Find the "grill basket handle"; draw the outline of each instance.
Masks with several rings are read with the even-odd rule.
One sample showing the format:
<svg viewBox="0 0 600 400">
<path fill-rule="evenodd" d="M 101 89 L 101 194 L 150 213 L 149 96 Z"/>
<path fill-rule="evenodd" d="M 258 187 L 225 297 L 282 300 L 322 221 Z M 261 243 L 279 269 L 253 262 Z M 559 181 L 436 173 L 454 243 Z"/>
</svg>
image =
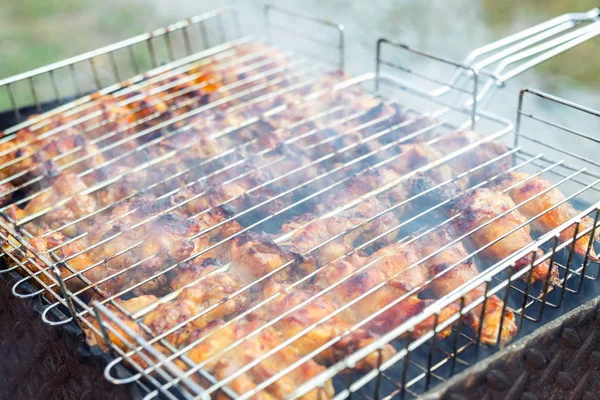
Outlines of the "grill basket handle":
<svg viewBox="0 0 600 400">
<path fill-rule="evenodd" d="M 488 78 L 485 83 L 479 91 L 477 101 L 481 101 L 491 90 L 495 86 L 501 86 L 510 79 L 546 61 L 595 37 L 600 35 L 600 7 L 584 13 L 575 13 L 565 14 L 472 51 L 464 60 L 464 64 L 470 66 L 480 75 Z M 490 67 L 496 64 L 495 68 Z"/>
<path fill-rule="evenodd" d="M 376 54 L 376 90 L 382 77 L 381 66 L 385 65 L 425 80 L 436 85 L 433 89 L 426 89 L 409 81 L 394 76 L 392 79 L 404 87 L 432 98 L 437 98 L 452 93 L 468 94 L 468 99 L 462 103 L 467 107 L 475 109 L 478 103 L 497 86 L 501 86 L 509 79 L 551 58 L 595 37 L 600 35 L 600 7 L 584 13 L 571 13 L 562 15 L 474 50 L 461 63 L 452 61 L 433 54 L 412 48 L 408 45 L 395 42 L 382 38 L 377 41 Z M 410 68 L 388 60 L 384 57 L 382 49 L 385 44 L 455 68 L 455 72 L 447 83 L 425 75 Z"/>
</svg>

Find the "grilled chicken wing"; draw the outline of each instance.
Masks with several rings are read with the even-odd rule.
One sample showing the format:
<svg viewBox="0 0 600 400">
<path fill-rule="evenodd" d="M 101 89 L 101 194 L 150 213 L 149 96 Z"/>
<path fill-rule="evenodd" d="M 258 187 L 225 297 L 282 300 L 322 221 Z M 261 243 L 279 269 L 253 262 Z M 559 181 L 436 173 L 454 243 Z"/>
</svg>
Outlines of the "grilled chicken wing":
<svg viewBox="0 0 600 400">
<path fill-rule="evenodd" d="M 297 289 L 288 291 L 284 285 L 271 282 L 265 289 L 265 296 L 267 297 L 279 292 L 279 296 L 269 302 L 255 313 L 258 318 L 268 320 L 279 319 L 274 326 L 284 338 L 289 339 L 306 330 L 301 336 L 293 341 L 290 345 L 300 356 L 304 356 L 342 335 L 342 337 L 335 345 L 329 346 L 315 357 L 317 363 L 332 364 L 377 340 L 377 336 L 364 329 L 357 329 L 350 331 L 352 324 L 348 323 L 337 314 L 338 307 L 335 301 L 328 296 L 320 296 L 312 299 L 318 290 L 314 288 Z M 363 371 L 368 371 L 377 367 L 379 356 L 376 352 L 369 355 L 356 364 L 356 369 Z M 390 344 L 383 347 L 381 357 L 383 362 L 396 352 Z"/>
<path fill-rule="evenodd" d="M 139 286 L 132 293 L 149 293 L 157 290 L 157 286 L 166 281 L 163 277 L 138 285 L 149 277 L 149 273 L 134 269 L 126 269 L 136 264 L 126 265 L 119 263 L 111 263 L 97 256 L 103 252 L 93 250 L 87 241 L 82 239 L 71 241 L 59 232 L 47 234 L 42 229 L 38 235 L 30 240 L 31 245 L 39 252 L 48 255 L 49 250 L 68 264 L 58 266 L 61 274 L 66 283 L 67 288 L 74 292 L 87 287 L 91 288 L 80 295 L 84 298 L 88 298 L 93 295 L 94 290 L 98 290 L 105 296 L 113 295 L 125 287 Z M 41 280 L 47 283 L 54 282 L 43 273 Z M 120 242 L 117 248 L 121 248 L 124 244 Z M 43 266 L 40 260 L 37 265 Z M 124 258 L 134 260 L 135 258 Z M 115 253 L 110 255 L 114 257 Z"/>
<path fill-rule="evenodd" d="M 503 175 L 491 184 L 495 190 L 506 190 L 507 194 L 519 205 L 519 211 L 529 218 L 533 218 L 540 214 L 541 216 L 532 221 L 532 228 L 539 233 L 546 233 L 558 227 L 581 213 L 566 201 L 564 196 L 558 188 L 554 188 L 552 183 L 542 178 L 524 173 L 511 172 Z M 593 237 L 589 234 L 582 237 L 575 242 L 574 251 L 579 254 L 585 256 L 589 248 L 589 257 L 594 261 L 598 262 L 599 260 L 593 246 L 593 241 L 597 239 L 600 234 L 600 229 L 596 229 Z M 572 240 L 577 226 L 573 224 L 560 232 L 560 240 L 565 241 Z M 592 227 L 594 222 L 588 215 L 580 219 L 579 232 Z"/>
<path fill-rule="evenodd" d="M 429 286 L 437 297 L 442 297 L 477 277 L 479 272 L 473 260 L 468 258 L 468 254 L 460 242 L 451 245 L 440 252 L 439 250 L 451 243 L 452 239 L 445 230 L 437 230 L 429 233 L 418 242 L 419 251 L 422 259 L 436 253 L 426 260 L 425 264 L 429 277 L 432 281 Z M 517 331 L 514 315 L 511 310 L 506 310 L 503 315 L 504 303 L 496 295 L 485 298 L 486 285 L 483 284 L 468 292 L 464 297 L 464 307 L 483 297 L 483 302 L 468 313 L 466 318 L 475 333 L 481 332 L 480 341 L 486 344 L 506 343 L 516 335 Z M 485 305 L 485 313 L 482 315 Z"/>
<path fill-rule="evenodd" d="M 388 207 L 395 206 L 395 213 L 412 215 L 420 213 L 456 196 L 470 184 L 465 178 L 454 180 L 457 174 L 448 164 L 441 164 L 437 166 L 428 168 L 426 166 L 437 161 L 443 157 L 442 153 L 427 144 L 417 143 L 398 147 L 400 154 L 383 167 L 379 167 L 364 174 L 359 174 L 344 186 L 344 193 L 351 193 L 354 198 L 379 189 L 394 182 L 395 184 L 377 197 Z M 426 168 L 424 171 L 415 172 L 420 168 Z"/>
<path fill-rule="evenodd" d="M 353 324 L 367 319 L 394 301 L 398 302 L 365 325 L 368 329 L 382 333 L 388 332 L 426 308 L 432 301 L 418 298 L 417 293 L 427 280 L 426 270 L 419 263 L 420 258 L 415 248 L 404 243 L 397 243 L 382 248 L 369 257 L 363 257 L 356 255 L 324 267 L 317 275 L 317 284 L 325 288 L 334 285 L 330 297 L 341 306 L 352 301 L 356 302 L 342 317 Z M 434 328 L 435 319 L 431 318 L 418 324 L 413 333 L 416 338 Z M 442 310 L 439 319 L 439 324 L 457 312 L 455 305 Z M 451 333 L 449 328 L 439 333 L 443 338 Z M 364 296 L 357 303 L 359 296 Z M 373 292 L 365 296 L 369 290 Z"/>
<path fill-rule="evenodd" d="M 54 251 L 55 254 L 63 260 L 67 260 L 68 266 L 64 264 L 59 264 L 58 268 L 60 271 L 62 278 L 67 280 L 67 288 L 74 291 L 84 286 L 84 284 L 81 280 L 67 278 L 72 275 L 72 269 L 76 272 L 81 272 L 93 264 L 86 253 L 76 255 L 84 248 L 81 242 L 68 242 L 68 238 L 58 232 L 50 232 L 46 230 L 40 230 L 29 242 L 33 249 L 48 260 L 52 258 L 50 251 Z M 47 270 L 39 274 L 39 278 L 46 284 L 53 284 L 55 280 L 51 270 L 47 268 L 45 263 L 33 254 L 28 254 L 35 262 L 26 263 L 34 271 Z"/>
<path fill-rule="evenodd" d="M 449 161 L 449 165 L 456 171 L 460 173 L 466 172 L 485 163 L 508 153 L 509 148 L 498 140 L 486 140 L 484 135 L 468 130 L 463 130 L 454 132 L 443 136 L 436 142 L 435 147 L 445 154 L 452 153 L 476 142 L 481 141 L 476 147 Z M 511 158 L 506 156 L 480 169 L 469 175 L 472 186 L 488 179 L 497 174 L 508 170 L 511 166 Z"/>
<path fill-rule="evenodd" d="M 138 343 L 129 335 L 113 321 L 106 318 L 102 321 L 108 326 L 106 330 L 110 340 L 111 344 L 123 350 L 129 351 Z M 138 336 L 147 339 L 147 335 L 140 325 L 136 323 L 114 305 L 108 303 L 107 307 L 125 326 Z M 99 324 L 96 318 L 88 315 L 87 319 L 92 326 L 96 329 L 97 333 L 88 328 L 84 328 L 89 331 L 86 335 L 87 341 L 90 346 L 97 345 L 105 351 L 108 351 L 106 343 L 102 336 Z M 158 299 L 153 296 L 141 296 L 125 301 L 117 301 L 125 311 L 132 314 Z"/>
<path fill-rule="evenodd" d="M 125 125 L 131 120 L 127 117 L 128 111 L 118 105 L 112 97 L 108 96 L 97 96 L 97 103 L 91 106 L 87 112 L 89 116 L 96 112 L 96 117 L 87 117 L 85 122 L 77 120 L 80 116 L 66 116 L 62 114 L 46 119 L 44 124 L 32 125 L 17 132 L 13 140 L 4 142 L 0 147 L 1 154 L 0 161 L 0 174 L 4 178 L 11 178 L 11 183 L 20 184 L 44 174 L 49 166 L 54 167 L 61 166 L 68 167 L 70 173 L 77 173 L 100 164 L 105 160 L 97 145 L 91 143 L 90 139 L 96 134 L 105 133 L 112 128 L 112 124 L 106 124 L 106 120 L 120 126 Z M 83 130 L 97 126 L 101 122 L 100 129 L 95 129 L 86 134 L 82 134 Z"/>
<path fill-rule="evenodd" d="M 14 220 L 18 220 L 30 215 L 45 212 L 30 223 L 35 227 L 40 228 L 50 227 L 48 228 L 57 229 L 68 223 L 92 213 L 96 208 L 96 203 L 95 199 L 92 195 L 81 193 L 88 187 L 76 174 L 63 174 L 56 179 L 53 186 L 48 190 L 42 192 L 31 199 L 22 210 L 14 204 L 8 209 L 8 213 Z M 61 230 L 65 235 L 74 236 L 78 233 L 75 224 L 71 226 Z"/>
<path fill-rule="evenodd" d="M 162 334 L 177 327 L 177 325 L 185 324 L 166 337 L 168 341 L 177 346 L 185 343 L 193 330 L 205 328 L 211 321 L 224 320 L 236 315 L 247 308 L 249 301 L 247 293 L 241 293 L 234 297 L 230 297 L 245 286 L 238 276 L 228 272 L 220 271 L 220 266 L 210 265 L 211 259 L 209 265 L 187 264 L 178 269 L 171 281 L 171 288 L 175 290 L 182 289 L 181 293 L 172 301 L 161 304 L 145 316 L 143 322 L 157 334 Z"/>
<path fill-rule="evenodd" d="M 167 268 L 172 268 L 174 264 L 190 259 L 200 263 L 207 259 L 214 258 L 224 261 L 229 261 L 229 242 L 216 246 L 222 239 L 232 235 L 242 228 L 234 222 L 225 223 L 216 229 L 211 229 L 217 224 L 227 218 L 218 209 L 194 219 L 186 219 L 177 214 L 164 214 L 144 225 L 143 229 L 147 233 L 139 232 L 141 237 L 130 231 L 126 233 L 132 234 L 135 247 L 126 255 L 120 256 L 112 262 L 122 269 L 134 266 L 127 274 L 130 286 L 138 282 L 145 281 Z M 165 292 L 162 288 L 166 283 L 166 276 L 162 274 L 134 289 L 134 293 L 140 294 Z M 115 246 L 120 247 L 120 236 L 113 238 L 110 242 L 115 241 Z M 100 251 L 106 252 L 108 248 L 103 245 Z"/>
<path fill-rule="evenodd" d="M 131 335 L 116 322 L 107 315 L 102 315 L 102 322 L 109 339 L 111 347 L 120 349 L 124 352 L 128 352 L 135 349 L 138 345 L 136 338 L 150 339 L 147 333 L 141 326 L 131 319 L 128 315 L 136 312 L 157 301 L 156 297 L 148 295 L 136 297 L 128 300 L 116 300 L 118 305 L 108 304 L 106 306 L 113 316 L 133 334 Z M 108 353 L 109 349 L 98 321 L 95 316 L 87 315 L 86 321 L 83 325 L 83 329 L 88 345 L 100 347 L 104 351 Z M 142 369 L 150 368 L 160 361 L 152 352 L 143 350 L 143 357 L 138 350 L 125 360 L 126 363 Z M 152 347 L 155 351 L 165 356 L 173 354 L 163 346 L 155 342 Z M 182 370 L 186 368 L 178 359 L 175 362 Z"/>
<path fill-rule="evenodd" d="M 275 243 L 266 235 L 247 232 L 234 239 L 231 249 L 231 269 L 246 282 L 253 282 L 268 277 L 279 282 L 293 282 L 307 275 L 316 269 L 316 262 L 313 257 L 300 255 Z M 253 290 L 259 290 L 263 284 L 253 285 Z"/>
<path fill-rule="evenodd" d="M 395 180 L 397 183 L 382 195 L 378 197 L 385 206 L 390 207 L 401 203 L 411 197 L 412 190 L 407 180 L 400 180 L 401 175 L 388 168 L 378 168 L 356 176 L 346 183 L 340 194 L 335 193 L 339 199 L 354 198 L 358 198 L 379 189 Z M 409 213 L 411 210 L 410 204 L 401 204 L 395 208 L 396 213 L 402 215 Z"/>
<path fill-rule="evenodd" d="M 219 323 L 214 323 L 203 330 L 195 330 L 190 339 L 191 343 L 199 341 L 188 353 L 188 358 L 197 363 L 205 363 L 205 369 L 214 374 L 217 379 L 221 380 L 232 377 L 228 385 L 232 390 L 239 394 L 244 394 L 255 389 L 261 384 L 301 358 L 293 346 L 286 346 L 267 357 L 268 352 L 281 344 L 285 340 L 277 330 L 272 327 L 260 329 L 266 322 L 259 320 L 241 320 L 225 326 Z M 326 369 L 310 359 L 255 394 L 251 399 L 279 399 L 289 397 L 298 386 L 321 373 Z M 323 387 L 314 389 L 300 398 L 308 400 L 333 397 L 334 391 L 331 381 L 327 381 Z M 212 357 L 238 340 L 242 341 L 229 350 L 216 357 Z M 239 370 L 252 362 L 261 359 L 257 364 L 243 373 Z M 258 331 L 252 337 L 248 336 Z"/>
<path fill-rule="evenodd" d="M 460 214 L 452 223 L 452 229 L 458 236 L 473 231 L 468 239 L 474 249 L 479 249 L 499 239 L 501 239 L 483 250 L 482 254 L 495 262 L 503 260 L 519 251 L 529 244 L 533 242 L 527 220 L 518 210 L 507 212 L 516 206 L 509 196 L 484 188 L 468 192 L 456 201 L 454 212 Z M 558 282 L 558 270 L 550 267 L 547 260 L 534 267 L 531 279 L 535 282 L 545 282 L 547 278 L 554 285 Z M 528 254 L 516 261 L 515 266 L 517 270 L 525 268 L 533 262 L 533 254 Z M 544 254 L 541 249 L 537 249 L 535 258 L 539 260 Z M 493 219 L 507 213 L 496 220 Z"/>
<path fill-rule="evenodd" d="M 395 172 L 401 175 L 406 175 L 421 167 L 426 169 L 414 174 L 403 184 L 406 191 L 403 198 L 398 196 L 398 191 L 392 193 L 391 200 L 397 202 L 416 196 L 408 205 L 412 214 L 420 213 L 431 209 L 446 201 L 452 200 L 471 185 L 467 177 L 457 179 L 460 171 L 456 171 L 450 162 L 443 163 L 433 167 L 426 167 L 439 161 L 446 155 L 452 152 L 443 153 L 433 146 L 421 143 L 401 146 L 401 155 L 391 165 Z M 445 206 L 438 211 L 444 211 L 448 208 Z"/>
<path fill-rule="evenodd" d="M 433 163 L 437 162 L 443 158 L 444 154 L 436 148 L 424 143 L 417 143 L 400 146 L 401 154 L 391 163 L 391 167 L 399 174 L 404 175 Z M 451 179 L 457 175 L 451 166 L 445 163 L 433 167 L 427 168 L 422 174 L 430 178 L 435 182 L 440 183 Z M 469 184 L 465 177 L 453 182 L 458 188 L 463 190 L 467 188 Z M 450 150 L 447 154 L 452 152 Z"/>
<path fill-rule="evenodd" d="M 358 238 L 361 233 L 359 229 L 351 230 L 361 223 L 361 219 L 352 219 L 336 216 L 320 219 L 315 216 L 307 215 L 282 226 L 282 230 L 284 241 L 278 240 L 282 247 L 289 249 L 295 253 L 302 255 L 313 253 L 319 263 L 325 264 L 338 258 L 353 248 L 354 241 Z M 309 221 L 307 226 L 304 222 L 305 219 Z M 319 250 L 313 250 L 319 246 Z"/>
</svg>

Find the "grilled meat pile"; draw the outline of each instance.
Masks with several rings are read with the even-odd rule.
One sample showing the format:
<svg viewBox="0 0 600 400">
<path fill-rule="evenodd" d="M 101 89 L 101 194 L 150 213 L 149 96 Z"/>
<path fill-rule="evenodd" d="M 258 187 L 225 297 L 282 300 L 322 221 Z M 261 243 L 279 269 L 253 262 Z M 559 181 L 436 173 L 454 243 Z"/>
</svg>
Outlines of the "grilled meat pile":
<svg viewBox="0 0 600 400">
<path fill-rule="evenodd" d="M 109 95 L 95 95 L 78 111 L 58 113 L 17 133 L 0 148 L 2 205 L 9 224 L 31 233 L 32 252 L 22 260 L 44 285 L 57 286 L 38 254 L 56 261 L 67 288 L 81 299 L 104 301 L 132 331 L 148 340 L 168 357 L 174 348 L 236 392 L 266 399 L 288 397 L 303 383 L 418 314 L 434 301 L 479 275 L 477 264 L 505 259 L 533 241 L 527 219 L 544 213 L 565 198 L 556 188 L 521 207 L 515 206 L 552 186 L 543 178 L 510 171 L 507 146 L 470 131 L 447 131 L 436 121 L 367 93 L 341 73 L 322 74 L 290 55 L 261 45 L 243 45 L 182 70 L 169 71 Z M 497 296 L 490 296 L 463 316 L 485 344 L 506 343 L 517 333 L 514 315 Z M 531 229 L 541 234 L 566 222 L 576 211 L 566 202 L 536 220 Z M 461 305 L 452 304 L 411 332 L 416 338 L 457 314 Z M 369 371 L 396 353 L 389 344 L 355 364 L 358 371 Z M 531 280 L 557 282 L 558 272 L 546 260 L 535 267 Z M 111 342 L 127 352 L 134 340 L 112 323 Z M 303 397 L 318 399 L 335 395 L 330 381 Z M 487 294 L 484 285 L 464 296 L 464 306 L 482 299 Z M 592 238 L 584 236 L 577 241 L 574 251 L 585 254 Z M 90 328 L 88 341 L 106 348 L 103 339 Z M 451 222 L 429 232 L 425 228 L 452 216 Z M 517 269 L 530 265 L 531 254 L 516 262 Z M 134 354 L 131 360 L 146 368 L 146 362 Z M 471 258 L 468 250 L 483 249 L 479 257 Z M 438 333 L 441 337 L 449 336 L 452 324 Z M 573 236 L 572 230 L 560 238 L 566 241 Z M 98 323 L 88 314 L 90 327 Z M 183 370 L 191 368 L 175 358 Z M 220 386 L 210 389 L 218 395 Z"/>
</svg>

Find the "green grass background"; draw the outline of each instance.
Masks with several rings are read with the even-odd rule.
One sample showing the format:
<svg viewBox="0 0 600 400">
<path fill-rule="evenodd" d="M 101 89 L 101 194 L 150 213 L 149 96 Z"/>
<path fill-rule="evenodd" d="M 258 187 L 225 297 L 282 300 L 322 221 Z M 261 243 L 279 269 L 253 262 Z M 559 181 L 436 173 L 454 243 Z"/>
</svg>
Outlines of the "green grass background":
<svg viewBox="0 0 600 400">
<path fill-rule="evenodd" d="M 91 50 L 153 29 L 212 8 L 213 2 L 200 0 L 0 0 L 0 79 Z M 470 0 L 481 9 L 475 18 L 482 18 L 493 37 L 500 37 L 529 25 L 566 12 L 587 10 L 599 5 L 596 1 L 588 0 Z M 542 64 L 537 70 L 551 86 L 555 77 L 567 75 L 571 84 L 595 88 L 600 86 L 598 75 L 600 68 L 600 38 L 569 51 L 571 57 L 561 57 Z M 452 7 L 453 2 L 469 7 L 469 2 L 455 0 L 423 2 L 416 0 L 378 0 L 373 2 L 373 7 L 386 11 L 392 20 L 383 19 L 386 30 L 393 33 L 395 28 L 414 25 L 407 15 L 426 16 L 428 7 Z M 323 0 L 322 9 L 335 9 L 334 4 L 342 0 Z M 8 105 L 5 96 L 0 95 L 0 110 Z M 427 33 L 427 26 L 415 27 L 422 35 Z M 448 24 L 460 24 L 466 21 L 439 21 Z M 228 1 L 215 0 L 213 4 L 222 5 Z M 249 6 L 257 4 L 250 0 L 246 0 Z M 293 8 L 302 8 L 300 4 L 293 4 Z M 20 103 L 25 104 L 29 99 L 21 99 Z"/>
</svg>

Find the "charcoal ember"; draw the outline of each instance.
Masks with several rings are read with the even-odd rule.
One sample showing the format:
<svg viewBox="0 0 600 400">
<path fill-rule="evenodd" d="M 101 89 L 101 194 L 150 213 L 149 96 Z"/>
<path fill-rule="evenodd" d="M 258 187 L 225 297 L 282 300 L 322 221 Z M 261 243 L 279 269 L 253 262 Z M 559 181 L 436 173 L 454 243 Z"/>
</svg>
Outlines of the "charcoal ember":
<svg viewBox="0 0 600 400">
<path fill-rule="evenodd" d="M 522 399 L 525 400 L 539 400 L 539 397 L 535 394 L 531 392 L 526 392 L 522 394 Z"/>
<path fill-rule="evenodd" d="M 595 351 L 590 354 L 588 361 L 589 366 L 597 370 L 600 370 L 600 351 Z"/>
<path fill-rule="evenodd" d="M 453 393 L 448 396 L 448 400 L 466 400 L 469 398 L 459 394 Z"/>
<path fill-rule="evenodd" d="M 516 399 L 533 400 L 600 399 L 600 329 L 599 318 L 600 299 L 596 299 L 563 316 L 545 328 L 541 328 L 523 340 L 506 349 L 478 367 L 477 371 L 466 370 L 450 384 L 440 389 L 438 393 L 444 393 L 438 399 L 451 398 L 449 394 L 457 394 L 469 399 Z"/>
<path fill-rule="evenodd" d="M 582 397 L 582 400 L 598 400 L 599 398 L 597 395 L 590 391 L 586 391 Z"/>
<path fill-rule="evenodd" d="M 566 328 L 562 331 L 561 335 L 561 339 L 565 344 L 568 347 L 572 349 L 578 349 L 581 345 L 581 340 L 579 336 L 575 330 L 571 328 Z"/>
<path fill-rule="evenodd" d="M 558 387 L 562 389 L 568 390 L 572 390 L 576 386 L 575 381 L 571 375 L 568 372 L 562 371 L 557 374 L 555 382 Z"/>
<path fill-rule="evenodd" d="M 535 369 L 544 369 L 547 365 L 547 361 L 545 356 L 540 350 L 533 348 L 526 350 L 525 355 L 525 359 L 528 366 Z"/>
<path fill-rule="evenodd" d="M 498 370 L 491 370 L 487 373 L 486 377 L 489 383 L 491 388 L 496 390 L 503 391 L 507 390 L 511 387 L 508 377 L 502 372 Z"/>
</svg>

